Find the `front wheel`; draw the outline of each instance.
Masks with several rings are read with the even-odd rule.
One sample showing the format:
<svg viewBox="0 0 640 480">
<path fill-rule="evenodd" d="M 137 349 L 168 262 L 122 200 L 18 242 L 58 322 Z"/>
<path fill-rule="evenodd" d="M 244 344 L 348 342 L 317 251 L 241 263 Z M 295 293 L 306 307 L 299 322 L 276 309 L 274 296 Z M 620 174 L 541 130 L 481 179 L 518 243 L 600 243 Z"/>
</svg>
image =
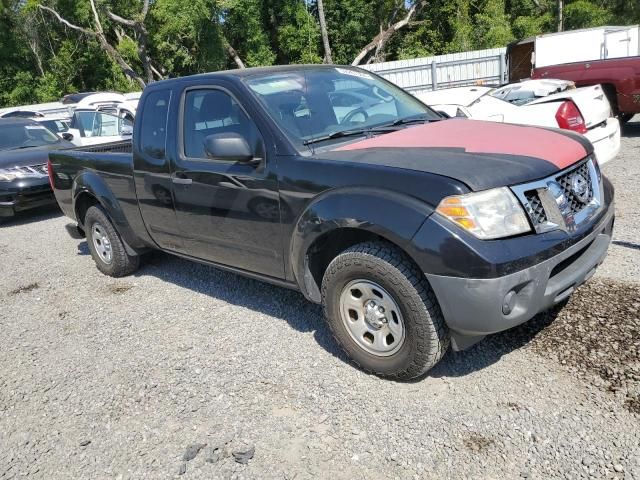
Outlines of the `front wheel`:
<svg viewBox="0 0 640 480">
<path fill-rule="evenodd" d="M 402 379 L 410 379 L 423 375 L 440 360 L 448 348 L 450 341 L 450 336 L 435 296 L 428 283 L 415 264 L 400 251 L 391 245 L 381 242 L 366 242 L 349 248 L 336 257 L 330 264 L 323 278 L 322 293 L 325 315 L 335 338 L 349 357 L 364 370 L 381 376 Z"/>
<path fill-rule="evenodd" d="M 87 211 L 85 218 L 84 226 L 87 236 L 87 242 L 93 259 L 98 269 L 103 273 L 112 277 L 122 277 L 130 274 L 137 270 L 139 266 L 139 256 L 136 255 L 132 256 L 128 254 L 124 245 L 120 237 L 112 223 L 102 208 L 98 206 L 92 206 Z"/>
</svg>

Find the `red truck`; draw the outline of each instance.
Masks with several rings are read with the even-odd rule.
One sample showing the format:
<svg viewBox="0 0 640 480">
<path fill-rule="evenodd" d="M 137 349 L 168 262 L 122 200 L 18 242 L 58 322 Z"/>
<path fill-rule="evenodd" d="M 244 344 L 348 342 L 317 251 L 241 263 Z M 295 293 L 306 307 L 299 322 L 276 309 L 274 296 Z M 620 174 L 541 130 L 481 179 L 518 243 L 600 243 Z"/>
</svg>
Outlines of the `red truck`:
<svg viewBox="0 0 640 480">
<path fill-rule="evenodd" d="M 640 113 L 640 25 L 629 26 L 606 26 L 545 34 L 515 42 L 509 45 L 506 53 L 509 71 L 509 82 L 517 82 L 526 78 L 541 79 L 559 79 L 573 81 L 579 87 L 601 84 L 610 102 L 615 113 L 623 123 L 631 119 L 635 114 Z"/>
<path fill-rule="evenodd" d="M 535 79 L 540 78 L 548 78 L 570 80 L 575 82 L 577 87 L 601 84 L 610 101 L 613 109 L 623 123 L 629 121 L 635 114 L 640 113 L 640 56 L 635 57 L 617 58 L 549 66 L 533 69 L 531 77 Z"/>
</svg>

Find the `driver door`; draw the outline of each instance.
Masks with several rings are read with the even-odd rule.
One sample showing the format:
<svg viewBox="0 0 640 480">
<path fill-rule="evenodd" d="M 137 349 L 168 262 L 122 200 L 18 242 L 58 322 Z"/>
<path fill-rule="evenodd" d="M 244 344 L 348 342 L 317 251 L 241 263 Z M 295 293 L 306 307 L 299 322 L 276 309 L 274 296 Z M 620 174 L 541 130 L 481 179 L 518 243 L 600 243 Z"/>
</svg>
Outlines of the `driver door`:
<svg viewBox="0 0 640 480">
<path fill-rule="evenodd" d="M 178 154 L 172 171 L 172 179 L 178 225 L 183 233 L 185 251 L 188 255 L 220 264 L 279 278 L 284 278 L 283 246 L 280 228 L 280 203 L 275 166 L 275 155 L 267 149 L 257 126 L 230 92 L 221 88 L 198 88 L 183 91 Z M 231 132 L 241 135 L 254 150 L 254 162 L 239 162 L 213 158 L 205 151 L 204 142 L 207 136 Z"/>
</svg>

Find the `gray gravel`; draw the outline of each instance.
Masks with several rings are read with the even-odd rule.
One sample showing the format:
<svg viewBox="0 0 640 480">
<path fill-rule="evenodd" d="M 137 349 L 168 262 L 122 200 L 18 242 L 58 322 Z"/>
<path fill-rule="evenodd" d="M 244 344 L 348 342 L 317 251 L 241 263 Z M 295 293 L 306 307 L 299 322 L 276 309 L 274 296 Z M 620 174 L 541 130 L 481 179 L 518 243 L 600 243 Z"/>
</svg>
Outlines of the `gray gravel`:
<svg viewBox="0 0 640 480">
<path fill-rule="evenodd" d="M 449 354 L 424 380 L 398 384 L 363 374 L 345 361 L 332 342 L 318 307 L 305 302 L 301 295 L 161 254 L 155 254 L 136 276 L 117 281 L 103 276 L 95 269 L 84 241 L 70 240 L 63 227 L 69 221 L 54 212 L 23 217 L 0 228 L 0 254 L 3 270 L 0 286 L 0 478 L 240 478 L 304 479 L 309 478 L 640 478 L 640 418 L 626 407 L 620 396 L 577 369 L 554 349 L 538 348 L 546 334 L 527 326 L 493 337 L 462 354 Z M 638 227 L 640 122 L 627 129 L 623 155 L 605 168 L 618 188 L 618 219 L 613 250 L 597 277 L 603 288 L 614 288 L 607 278 L 640 284 Z M 579 310 L 579 296 L 569 311 Z M 571 341 L 557 348 L 573 349 Z M 585 344 L 576 343 L 576 356 Z"/>
<path fill-rule="evenodd" d="M 616 189 L 616 224 L 613 244 L 610 250 L 607 261 L 598 272 L 598 276 L 616 278 L 632 281 L 640 281 L 640 136 L 640 115 L 636 115 L 632 122 L 623 127 L 623 147 L 619 156 L 604 166 L 603 171 L 613 182 Z"/>
</svg>

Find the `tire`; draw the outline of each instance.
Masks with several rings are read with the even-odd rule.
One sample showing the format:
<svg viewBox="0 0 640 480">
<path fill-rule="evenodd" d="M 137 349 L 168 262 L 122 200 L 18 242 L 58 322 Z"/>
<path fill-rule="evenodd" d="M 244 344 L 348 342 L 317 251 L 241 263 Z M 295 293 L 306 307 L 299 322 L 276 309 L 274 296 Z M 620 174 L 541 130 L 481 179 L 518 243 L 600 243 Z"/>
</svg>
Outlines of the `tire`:
<svg viewBox="0 0 640 480">
<path fill-rule="evenodd" d="M 113 277 L 121 277 L 126 276 L 134 272 L 138 269 L 140 260 L 138 255 L 132 256 L 128 254 L 120 237 L 104 210 L 99 206 L 92 206 L 86 212 L 84 224 L 88 246 L 92 257 L 98 269 L 106 275 Z"/>
<path fill-rule="evenodd" d="M 405 254 L 393 246 L 383 242 L 366 242 L 354 246 L 342 252 L 329 265 L 322 281 L 322 298 L 325 315 L 335 339 L 352 361 L 366 372 L 389 378 L 405 380 L 421 376 L 438 363 L 449 347 L 450 335 L 434 293 L 418 268 Z M 383 313 L 377 310 L 381 306 L 386 306 Z"/>
<path fill-rule="evenodd" d="M 636 114 L 630 113 L 620 113 L 618 117 L 620 121 L 621 124 L 623 125 L 629 122 L 635 115 Z"/>
</svg>

